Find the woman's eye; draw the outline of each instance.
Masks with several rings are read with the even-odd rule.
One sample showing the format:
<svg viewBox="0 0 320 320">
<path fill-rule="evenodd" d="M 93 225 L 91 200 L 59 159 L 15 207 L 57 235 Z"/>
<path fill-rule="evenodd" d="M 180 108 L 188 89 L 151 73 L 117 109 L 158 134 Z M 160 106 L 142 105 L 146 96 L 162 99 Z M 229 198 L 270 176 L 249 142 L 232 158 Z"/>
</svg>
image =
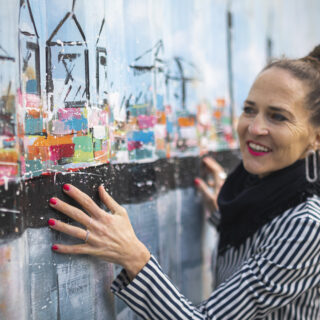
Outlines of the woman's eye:
<svg viewBox="0 0 320 320">
<path fill-rule="evenodd" d="M 271 115 L 271 119 L 274 120 L 279 121 L 281 122 L 289 120 L 284 116 L 283 115 L 278 113 L 275 113 Z"/>
<path fill-rule="evenodd" d="M 253 108 L 248 106 L 244 106 L 243 108 L 243 112 L 246 114 L 253 114 L 254 113 L 254 109 Z"/>
</svg>

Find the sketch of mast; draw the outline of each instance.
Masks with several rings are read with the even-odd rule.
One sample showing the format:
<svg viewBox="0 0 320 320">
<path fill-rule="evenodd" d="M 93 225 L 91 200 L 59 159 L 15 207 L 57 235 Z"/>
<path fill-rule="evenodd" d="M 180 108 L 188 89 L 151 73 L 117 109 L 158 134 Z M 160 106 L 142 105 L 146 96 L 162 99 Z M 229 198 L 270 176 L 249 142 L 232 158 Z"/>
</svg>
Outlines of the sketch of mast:
<svg viewBox="0 0 320 320">
<path fill-rule="evenodd" d="M 29 0 L 20 0 L 19 27 L 19 36 L 20 58 L 20 78 L 22 81 L 21 86 L 22 93 L 35 94 L 41 97 L 40 67 L 39 39 L 39 35 L 36 27 L 31 8 Z"/>
<path fill-rule="evenodd" d="M 105 17 L 102 21 L 98 37 L 97 36 L 96 47 L 96 92 L 99 103 L 99 104 L 103 103 L 106 99 L 107 95 L 106 86 L 107 88 L 107 51 L 106 47 L 102 45 L 102 39 L 101 35 L 105 25 Z"/>
<path fill-rule="evenodd" d="M 234 132 L 235 130 L 235 111 L 234 90 L 233 68 L 233 17 L 230 8 L 227 11 L 227 48 L 228 70 L 228 84 L 230 103 L 230 111 L 231 125 Z"/>
<path fill-rule="evenodd" d="M 66 14 L 53 31 L 47 41 L 46 52 L 47 78 L 47 94 L 52 111 L 54 106 L 70 108 L 85 107 L 89 102 L 90 97 L 89 88 L 89 63 L 87 43 L 85 35 L 81 26 L 74 12 L 75 0 L 73 0 L 72 10 Z"/>
<path fill-rule="evenodd" d="M 164 74 L 165 70 L 165 61 L 159 57 L 161 52 L 163 52 L 164 48 L 163 41 L 159 40 L 153 47 L 147 50 L 142 54 L 136 58 L 135 58 L 134 62 L 129 67 L 134 70 L 134 75 L 140 75 L 140 74 L 152 72 L 153 80 L 152 79 L 153 85 L 153 92 L 152 90 L 153 98 L 153 108 L 155 108 L 157 104 L 158 83 L 159 79 L 158 78 L 160 73 Z M 150 53 L 152 53 L 151 64 L 142 64 L 140 60 Z"/>
<path fill-rule="evenodd" d="M 0 47 L 0 138 L 1 142 L 0 151 L 0 184 L 4 183 L 8 183 L 9 180 L 14 179 L 18 176 L 20 169 L 19 145 L 16 138 L 17 132 L 16 112 L 15 87 L 15 58 L 10 55 L 1 44 Z"/>
<path fill-rule="evenodd" d="M 13 68 L 11 63 L 15 63 L 15 58 L 9 55 L 9 54 L 0 44 L 0 66 L 1 64 L 0 73 L 0 86 L 1 90 L 0 95 L 0 136 L 4 135 L 7 136 L 14 136 L 15 132 L 14 118 L 12 115 L 14 112 L 14 100 L 13 96 L 14 94 L 12 88 L 12 80 L 13 76 L 10 77 L 9 73 Z"/>
<path fill-rule="evenodd" d="M 180 94 L 176 93 L 176 97 L 180 98 L 180 105 L 184 111 L 186 109 L 187 99 L 187 84 L 199 80 L 195 75 L 198 72 L 195 65 L 192 63 L 187 61 L 181 57 L 173 57 L 174 64 L 173 68 L 170 68 L 166 74 L 166 85 L 169 91 L 170 81 L 174 81 L 180 83 Z M 189 70 L 188 75 L 186 71 L 187 67 Z M 173 71 L 171 70 L 176 69 Z"/>
</svg>

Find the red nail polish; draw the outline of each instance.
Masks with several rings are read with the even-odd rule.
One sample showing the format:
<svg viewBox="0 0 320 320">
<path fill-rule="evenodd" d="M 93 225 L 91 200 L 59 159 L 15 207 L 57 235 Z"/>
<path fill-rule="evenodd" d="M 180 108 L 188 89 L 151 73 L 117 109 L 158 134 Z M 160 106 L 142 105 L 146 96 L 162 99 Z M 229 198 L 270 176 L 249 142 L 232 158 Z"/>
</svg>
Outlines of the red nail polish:
<svg viewBox="0 0 320 320">
<path fill-rule="evenodd" d="M 58 246 L 57 245 L 53 245 L 52 248 L 52 250 L 56 251 L 57 249 L 58 251 Z"/>
<path fill-rule="evenodd" d="M 197 187 L 200 183 L 200 179 L 196 178 L 194 179 L 194 183 Z"/>
<path fill-rule="evenodd" d="M 48 223 L 50 226 L 54 226 L 55 225 L 55 221 L 53 219 L 49 219 L 48 222 Z"/>
<path fill-rule="evenodd" d="M 63 187 L 63 188 L 65 191 L 69 191 L 70 190 L 70 186 L 67 184 L 66 183 Z"/>
<path fill-rule="evenodd" d="M 57 200 L 55 198 L 51 198 L 49 202 L 51 203 L 49 204 L 56 205 L 57 204 Z"/>
</svg>

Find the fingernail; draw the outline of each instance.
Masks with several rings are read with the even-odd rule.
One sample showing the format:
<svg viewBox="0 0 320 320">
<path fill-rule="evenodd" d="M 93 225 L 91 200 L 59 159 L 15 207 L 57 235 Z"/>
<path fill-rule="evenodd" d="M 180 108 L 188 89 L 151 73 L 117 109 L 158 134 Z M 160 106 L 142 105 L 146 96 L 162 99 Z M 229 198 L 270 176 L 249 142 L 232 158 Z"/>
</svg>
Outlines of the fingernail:
<svg viewBox="0 0 320 320">
<path fill-rule="evenodd" d="M 200 183 L 200 179 L 199 178 L 195 178 L 194 181 L 194 183 L 197 187 Z"/>
<path fill-rule="evenodd" d="M 57 204 L 57 200 L 54 198 L 52 198 L 49 200 L 50 204 L 55 205 Z"/>
<path fill-rule="evenodd" d="M 57 249 L 58 251 L 58 246 L 57 245 L 53 245 L 52 248 L 52 250 L 56 251 Z"/>
<path fill-rule="evenodd" d="M 48 222 L 48 223 L 50 226 L 54 226 L 55 225 L 55 221 L 53 219 L 49 219 Z"/>
<path fill-rule="evenodd" d="M 67 184 L 66 183 L 63 187 L 64 191 L 69 191 L 70 190 L 70 186 Z"/>
</svg>

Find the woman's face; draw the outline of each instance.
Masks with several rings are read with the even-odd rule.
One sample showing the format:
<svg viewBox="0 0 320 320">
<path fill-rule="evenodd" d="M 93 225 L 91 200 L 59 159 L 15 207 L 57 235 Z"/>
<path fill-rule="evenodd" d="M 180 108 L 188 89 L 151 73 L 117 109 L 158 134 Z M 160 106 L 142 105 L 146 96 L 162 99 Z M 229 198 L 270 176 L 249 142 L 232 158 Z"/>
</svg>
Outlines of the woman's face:
<svg viewBox="0 0 320 320">
<path fill-rule="evenodd" d="M 319 136 L 314 128 L 309 121 L 310 112 L 304 107 L 304 99 L 309 89 L 304 83 L 293 76 L 288 71 L 273 67 L 262 72 L 255 81 L 244 104 L 243 111 L 240 117 L 237 130 L 240 142 L 240 149 L 242 154 L 244 166 L 247 171 L 262 177 L 292 164 L 297 160 L 305 157 L 307 151 L 319 141 Z"/>
</svg>

